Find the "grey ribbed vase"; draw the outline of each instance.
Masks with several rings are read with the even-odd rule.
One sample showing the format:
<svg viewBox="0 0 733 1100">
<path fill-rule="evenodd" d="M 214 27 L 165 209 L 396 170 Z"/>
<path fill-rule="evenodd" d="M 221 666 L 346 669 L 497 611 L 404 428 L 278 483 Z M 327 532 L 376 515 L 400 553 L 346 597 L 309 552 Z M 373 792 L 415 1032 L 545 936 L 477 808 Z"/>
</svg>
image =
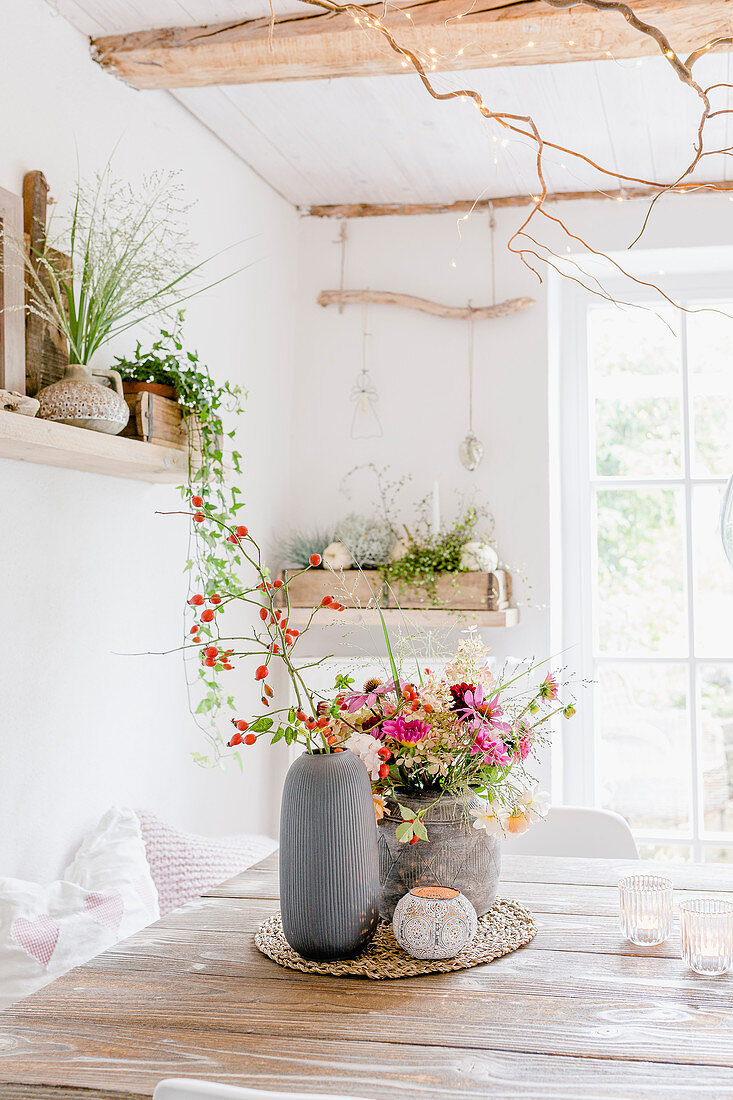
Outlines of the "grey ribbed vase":
<svg viewBox="0 0 733 1100">
<path fill-rule="evenodd" d="M 358 954 L 372 938 L 378 921 L 379 878 L 376 826 L 371 785 L 364 763 L 349 750 L 340 753 L 304 754 L 296 759 L 287 773 L 282 798 L 280 834 L 280 895 L 283 931 L 290 946 L 306 958 L 316 960 L 345 958 Z"/>
<path fill-rule="evenodd" d="M 447 886 L 458 890 L 472 903 L 479 917 L 489 911 L 496 897 L 501 867 L 501 847 L 499 838 L 473 828 L 473 818 L 470 811 L 479 805 L 479 800 L 472 796 L 466 798 L 444 795 L 436 802 L 437 793 L 412 793 L 403 790 L 395 792 L 399 803 L 415 811 L 431 806 L 424 814 L 423 820 L 430 840 L 413 844 L 399 842 L 396 838 L 396 829 L 402 819 L 395 806 L 390 806 L 390 810 L 379 823 L 379 852 L 381 887 L 380 914 L 383 919 L 391 920 L 398 901 L 411 889 L 418 886 Z"/>
</svg>

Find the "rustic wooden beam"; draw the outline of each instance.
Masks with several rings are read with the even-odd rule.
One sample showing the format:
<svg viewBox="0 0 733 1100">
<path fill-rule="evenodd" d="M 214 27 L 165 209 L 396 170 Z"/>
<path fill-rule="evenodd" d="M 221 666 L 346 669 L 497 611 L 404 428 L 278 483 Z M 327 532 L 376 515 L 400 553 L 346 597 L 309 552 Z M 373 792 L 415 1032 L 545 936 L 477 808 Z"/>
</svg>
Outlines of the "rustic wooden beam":
<svg viewBox="0 0 733 1100">
<path fill-rule="evenodd" d="M 521 194 L 478 200 L 464 200 L 448 203 L 377 204 L 361 203 L 322 205 L 314 205 L 302 210 L 304 216 L 338 218 L 360 218 L 382 216 L 403 216 L 451 213 L 483 212 L 494 209 L 530 206 L 536 201 L 536 196 Z M 619 202 L 633 199 L 652 198 L 660 193 L 663 187 L 634 187 L 624 189 L 562 192 L 552 193 L 546 196 L 545 203 L 598 200 Z M 680 184 L 671 190 L 675 194 L 733 192 L 733 181 L 691 182 Z"/>
<path fill-rule="evenodd" d="M 487 307 L 458 307 L 448 306 L 410 295 L 395 292 L 362 290 L 326 290 L 319 293 L 317 301 L 323 307 L 333 304 L 388 304 L 411 309 L 443 318 L 456 319 L 492 319 L 506 316 L 525 310 L 534 304 L 534 299 L 527 297 L 512 299 Z"/>
<path fill-rule="evenodd" d="M 277 18 L 270 34 L 270 20 L 262 18 L 205 26 L 148 30 L 93 39 L 92 54 L 99 64 L 139 90 L 405 73 L 404 61 L 377 32 L 356 24 L 351 15 L 309 11 Z M 407 0 L 398 11 L 386 12 L 382 3 L 365 6 L 393 32 L 399 32 L 399 43 L 434 62 L 441 71 L 616 58 L 635 58 L 660 52 L 650 37 L 637 33 L 619 12 L 601 12 L 579 5 L 568 10 L 553 9 L 541 0 L 479 0 L 473 7 L 464 0 Z M 634 9 L 638 17 L 661 27 L 677 51 L 684 54 L 715 38 L 733 34 L 733 0 L 635 0 Z"/>
</svg>

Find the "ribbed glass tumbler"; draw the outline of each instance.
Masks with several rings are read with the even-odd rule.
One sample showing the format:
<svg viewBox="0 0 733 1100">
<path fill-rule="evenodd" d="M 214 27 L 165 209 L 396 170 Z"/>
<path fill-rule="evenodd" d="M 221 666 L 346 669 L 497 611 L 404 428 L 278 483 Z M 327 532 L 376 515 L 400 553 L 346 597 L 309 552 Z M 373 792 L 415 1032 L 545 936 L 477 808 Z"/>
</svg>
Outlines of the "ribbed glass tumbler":
<svg viewBox="0 0 733 1100">
<path fill-rule="evenodd" d="M 634 944 L 645 946 L 657 945 L 666 941 L 672 933 L 672 920 L 673 884 L 670 879 L 653 875 L 632 875 L 619 880 L 620 927 L 622 934 Z"/>
<path fill-rule="evenodd" d="M 708 976 L 725 974 L 733 965 L 733 902 L 708 899 L 694 899 L 680 903 L 681 954 L 684 961 L 696 973 Z"/>
</svg>

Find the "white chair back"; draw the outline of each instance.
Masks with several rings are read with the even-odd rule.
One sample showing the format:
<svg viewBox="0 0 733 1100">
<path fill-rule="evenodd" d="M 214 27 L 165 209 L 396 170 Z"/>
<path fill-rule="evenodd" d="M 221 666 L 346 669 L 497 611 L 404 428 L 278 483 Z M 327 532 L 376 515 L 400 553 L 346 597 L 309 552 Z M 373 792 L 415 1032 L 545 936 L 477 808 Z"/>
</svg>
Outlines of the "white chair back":
<svg viewBox="0 0 733 1100">
<path fill-rule="evenodd" d="M 564 806 L 551 808 L 545 821 L 536 822 L 525 835 L 508 836 L 503 846 L 506 855 L 524 855 L 638 859 L 639 855 L 635 839 L 627 822 L 621 815 L 610 811 L 579 807 Z"/>
<path fill-rule="evenodd" d="M 167 1079 L 160 1082 L 155 1088 L 152 1100 L 354 1100 L 341 1095 L 309 1094 L 279 1091 L 275 1092 L 189 1079 Z"/>
</svg>

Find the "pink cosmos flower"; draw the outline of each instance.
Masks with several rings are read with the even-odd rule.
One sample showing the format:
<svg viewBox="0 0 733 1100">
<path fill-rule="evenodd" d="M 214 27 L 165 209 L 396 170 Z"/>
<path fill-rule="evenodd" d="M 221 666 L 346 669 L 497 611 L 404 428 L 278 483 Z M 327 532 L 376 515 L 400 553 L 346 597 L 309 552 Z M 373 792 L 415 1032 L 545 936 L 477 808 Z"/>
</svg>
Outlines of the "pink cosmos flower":
<svg viewBox="0 0 733 1100">
<path fill-rule="evenodd" d="M 400 716 L 395 719 L 384 721 L 381 726 L 381 734 L 406 745 L 412 745 L 424 739 L 430 732 L 430 725 L 418 719 L 406 720 Z"/>
</svg>

